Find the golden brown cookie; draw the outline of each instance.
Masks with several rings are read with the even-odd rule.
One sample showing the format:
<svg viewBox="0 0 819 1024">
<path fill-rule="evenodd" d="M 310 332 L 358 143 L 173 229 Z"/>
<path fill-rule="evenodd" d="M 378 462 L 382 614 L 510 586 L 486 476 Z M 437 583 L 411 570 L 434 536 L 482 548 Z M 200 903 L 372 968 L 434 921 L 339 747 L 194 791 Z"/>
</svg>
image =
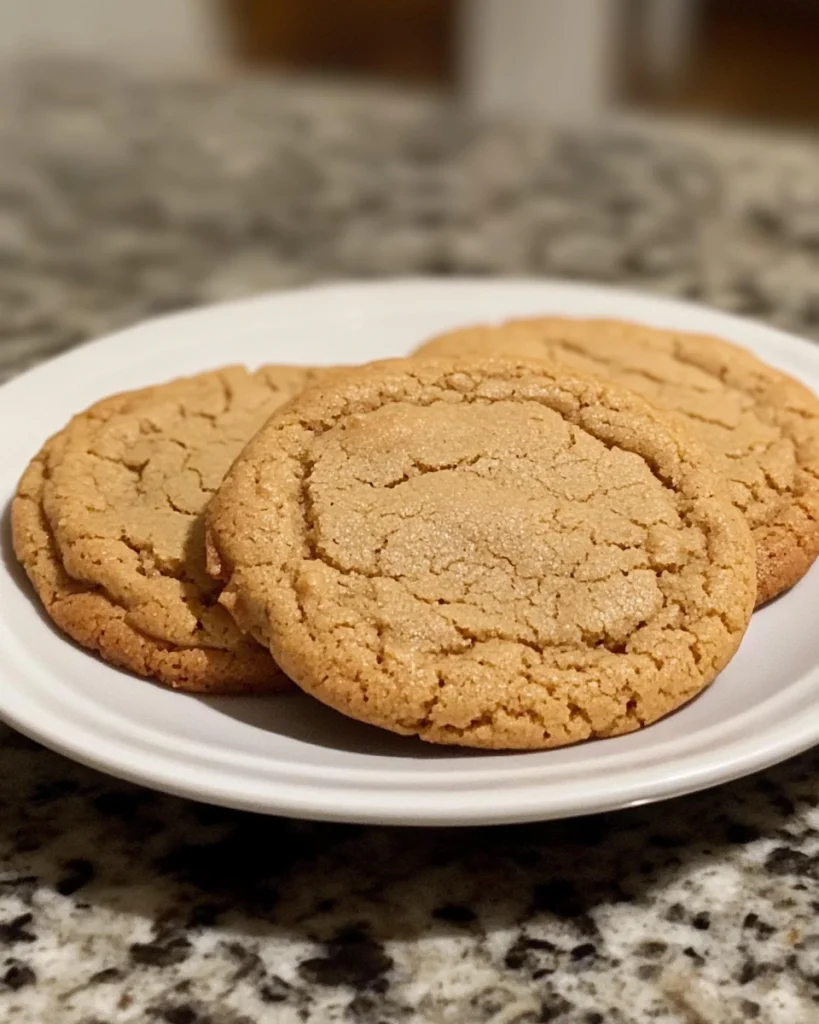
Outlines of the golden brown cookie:
<svg viewBox="0 0 819 1024">
<path fill-rule="evenodd" d="M 577 371 L 604 376 L 677 413 L 718 458 L 718 469 L 727 481 L 733 502 L 746 515 L 756 542 L 758 570 L 758 604 L 762 604 L 799 581 L 819 554 L 819 400 L 802 384 L 761 362 L 750 353 L 721 339 L 616 321 L 545 318 L 515 321 L 499 326 L 479 326 L 451 332 L 432 340 L 419 349 L 417 355 L 498 354 L 528 358 L 554 358 Z"/>
<path fill-rule="evenodd" d="M 228 614 L 217 604 L 218 586 L 205 572 L 203 510 L 237 453 L 271 413 L 312 378 L 314 372 L 294 367 L 265 367 L 253 374 L 239 367 L 233 367 L 106 399 L 78 416 L 42 449 L 23 477 L 11 512 L 15 550 L 51 618 L 77 642 L 101 654 L 107 661 L 175 687 L 200 692 L 223 693 L 278 690 L 290 686 L 265 649 L 241 633 Z"/>
<path fill-rule="evenodd" d="M 756 596 L 753 545 L 746 522 L 730 502 L 705 453 L 669 418 L 627 391 L 544 364 L 509 361 L 398 360 L 363 368 L 325 387 L 308 390 L 269 420 L 233 466 L 207 512 L 209 569 L 225 583 L 220 600 L 305 691 L 354 718 L 434 742 L 491 748 L 543 748 L 623 733 L 654 721 L 695 696 L 731 658 L 747 625 Z"/>
</svg>

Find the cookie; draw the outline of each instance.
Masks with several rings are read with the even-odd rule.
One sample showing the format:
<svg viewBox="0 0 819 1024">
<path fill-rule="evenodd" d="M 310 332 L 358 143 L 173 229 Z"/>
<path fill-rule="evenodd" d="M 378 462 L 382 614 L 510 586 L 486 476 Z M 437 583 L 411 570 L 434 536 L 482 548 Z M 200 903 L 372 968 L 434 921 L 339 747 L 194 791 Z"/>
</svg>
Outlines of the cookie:
<svg viewBox="0 0 819 1024">
<path fill-rule="evenodd" d="M 522 357 L 555 358 L 573 369 L 606 377 L 675 412 L 718 459 L 718 469 L 727 482 L 733 503 L 746 515 L 756 541 L 758 572 L 758 604 L 763 604 L 801 579 L 819 554 L 819 400 L 800 383 L 759 361 L 750 353 L 721 339 L 615 321 L 546 318 L 470 328 L 445 334 L 422 346 L 417 355 L 498 354 Z"/>
<path fill-rule="evenodd" d="M 707 685 L 732 656 L 748 623 L 756 595 L 753 544 L 746 521 L 730 502 L 707 456 L 670 418 L 625 390 L 553 367 L 520 361 L 399 360 L 363 368 L 326 387 L 305 392 L 268 421 L 234 464 L 208 510 L 208 567 L 224 582 L 220 600 L 240 625 L 265 645 L 300 688 L 356 719 L 435 742 L 487 748 L 536 749 L 624 733 L 654 721 L 686 702 Z"/>
<path fill-rule="evenodd" d="M 290 686 L 264 648 L 243 634 L 217 600 L 219 587 L 205 572 L 203 510 L 236 455 L 271 413 L 312 379 L 314 372 L 294 367 L 266 367 L 252 374 L 239 367 L 233 367 L 106 399 L 78 416 L 45 446 L 24 474 L 12 510 L 14 548 L 50 617 L 73 639 L 115 665 L 181 689 L 209 693 L 269 692 Z"/>
</svg>

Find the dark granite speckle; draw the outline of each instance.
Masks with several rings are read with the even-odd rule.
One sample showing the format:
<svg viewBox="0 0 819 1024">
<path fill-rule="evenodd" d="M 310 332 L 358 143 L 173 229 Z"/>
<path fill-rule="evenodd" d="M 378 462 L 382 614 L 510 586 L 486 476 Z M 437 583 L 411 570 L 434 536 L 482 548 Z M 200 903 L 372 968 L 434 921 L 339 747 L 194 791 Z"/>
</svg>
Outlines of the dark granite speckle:
<svg viewBox="0 0 819 1024">
<path fill-rule="evenodd" d="M 23 913 L 8 921 L 4 922 L 0 921 L 0 946 L 11 946 L 21 943 L 31 943 L 36 941 L 36 936 L 28 927 L 33 919 L 33 913 Z"/>
<path fill-rule="evenodd" d="M 562 918 L 576 918 L 582 916 L 586 911 L 589 905 L 572 879 L 559 878 L 535 886 L 532 904 L 532 912 L 544 911 Z"/>
<path fill-rule="evenodd" d="M 802 876 L 819 881 L 819 856 L 810 856 L 804 852 L 790 847 L 780 846 L 771 851 L 765 862 L 766 869 L 772 874 Z"/>
<path fill-rule="evenodd" d="M 471 1024 L 817 1024 L 819 966 L 819 751 L 744 781 L 657 806 L 557 823 L 471 830 L 355 828 L 267 819 L 175 799 L 104 778 L 0 727 L 0 1020 L 35 1024 L 404 1024 L 467 1021 Z M 609 125 L 570 132 L 478 124 L 435 100 L 340 87 L 243 80 L 185 81 L 137 80 L 111 69 L 45 61 L 0 73 L 0 378 L 88 338 L 161 311 L 322 279 L 433 272 L 580 276 L 693 298 L 819 337 L 819 143 L 748 136 L 710 126 Z"/>
<path fill-rule="evenodd" d="M 635 951 L 636 955 L 650 959 L 655 959 L 661 957 L 666 951 L 668 947 L 665 942 L 657 941 L 646 941 L 639 944 Z"/>
<path fill-rule="evenodd" d="M 133 943 L 129 948 L 130 958 L 134 964 L 151 967 L 166 967 L 178 964 L 186 960 L 192 949 L 190 941 L 182 934 L 165 932 L 160 930 L 154 939 L 145 943 Z"/>
<path fill-rule="evenodd" d="M 90 860 L 82 858 L 73 858 L 64 865 L 66 874 L 57 882 L 55 888 L 60 895 L 69 896 L 77 892 L 90 882 L 96 873 L 94 867 Z"/>
<path fill-rule="evenodd" d="M 36 981 L 36 975 L 33 969 L 28 965 L 24 963 L 14 962 L 7 968 L 2 976 L 2 983 L 11 990 L 16 991 L 29 985 L 33 985 Z"/>
<path fill-rule="evenodd" d="M 439 920 L 448 922 L 452 924 L 458 924 L 465 925 L 470 924 L 476 920 L 476 913 L 470 908 L 462 904 L 445 904 L 432 910 L 432 917 Z"/>
<path fill-rule="evenodd" d="M 186 1004 L 180 1006 L 172 1007 L 161 1011 L 161 1019 L 168 1024 L 197 1024 L 201 1019 L 194 1009 Z"/>
<path fill-rule="evenodd" d="M 116 968 L 105 968 L 94 973 L 88 980 L 89 985 L 105 984 L 122 980 L 123 976 L 123 972 Z"/>
<path fill-rule="evenodd" d="M 310 983 L 327 986 L 347 986 L 358 989 L 370 986 L 392 968 L 393 962 L 381 945 L 364 932 L 354 927 L 343 931 L 326 945 L 322 955 L 310 958 L 299 964 L 298 969 L 300 976 Z"/>
<path fill-rule="evenodd" d="M 704 957 L 693 948 L 689 946 L 683 950 L 683 955 L 688 957 L 699 966 L 704 965 L 706 961 Z"/>
</svg>

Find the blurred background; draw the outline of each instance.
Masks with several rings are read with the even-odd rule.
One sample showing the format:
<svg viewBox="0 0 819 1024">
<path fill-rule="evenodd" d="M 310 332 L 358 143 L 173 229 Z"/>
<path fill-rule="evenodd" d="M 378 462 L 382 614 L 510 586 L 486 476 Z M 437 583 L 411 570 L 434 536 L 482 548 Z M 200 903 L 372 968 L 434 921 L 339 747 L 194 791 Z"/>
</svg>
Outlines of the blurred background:
<svg viewBox="0 0 819 1024">
<path fill-rule="evenodd" d="M 477 112 L 562 121 L 595 118 L 613 109 L 721 117 L 812 128 L 819 125 L 819 4 L 814 0 L 387 0 L 97 0 L 0 0 L 0 60 L 46 51 L 98 57 L 145 68 L 248 68 L 292 71 L 309 75 L 340 75 L 389 84 L 409 85 L 446 93 Z"/>
<path fill-rule="evenodd" d="M 819 0 L 0 0 L 0 379 L 72 344 L 158 313 L 321 280 L 409 275 L 538 275 L 608 282 L 693 299 L 819 336 Z"/>
</svg>

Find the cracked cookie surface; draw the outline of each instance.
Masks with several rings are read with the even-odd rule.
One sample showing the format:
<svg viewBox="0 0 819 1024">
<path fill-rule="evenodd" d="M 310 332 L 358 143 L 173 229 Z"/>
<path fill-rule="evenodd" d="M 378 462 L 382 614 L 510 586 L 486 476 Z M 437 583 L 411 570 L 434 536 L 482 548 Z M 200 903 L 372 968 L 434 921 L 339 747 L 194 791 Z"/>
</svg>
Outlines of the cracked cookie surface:
<svg viewBox="0 0 819 1024">
<path fill-rule="evenodd" d="M 208 510 L 208 567 L 224 584 L 220 600 L 303 689 L 346 714 L 382 727 L 435 742 L 491 748 L 542 748 L 631 731 L 675 709 L 704 688 L 731 657 L 747 625 L 756 594 L 753 544 L 746 522 L 730 502 L 707 457 L 669 418 L 626 391 L 541 364 L 512 361 L 397 360 L 364 368 L 327 387 L 310 389 L 269 420 L 233 466 Z"/>
<path fill-rule="evenodd" d="M 268 416 L 312 379 L 313 370 L 271 366 L 252 374 L 238 366 L 108 398 L 78 416 L 37 455 L 22 478 L 11 514 L 15 549 L 51 619 L 77 642 L 99 653 L 106 661 L 177 688 L 214 693 L 270 691 L 289 687 L 289 682 L 273 662 L 267 650 L 242 633 L 217 601 L 219 586 L 205 571 L 203 511 L 236 455 Z"/>
<path fill-rule="evenodd" d="M 744 513 L 752 529 L 757 549 L 758 604 L 763 604 L 798 581 L 819 554 L 819 400 L 800 383 L 761 362 L 749 352 L 720 339 L 611 320 L 579 320 L 554 317 L 464 328 L 432 339 L 419 349 L 416 356 L 500 355 L 530 358 L 554 358 L 577 371 L 605 376 L 678 415 L 717 458 L 718 470 L 727 482 L 733 503 Z"/>
</svg>

